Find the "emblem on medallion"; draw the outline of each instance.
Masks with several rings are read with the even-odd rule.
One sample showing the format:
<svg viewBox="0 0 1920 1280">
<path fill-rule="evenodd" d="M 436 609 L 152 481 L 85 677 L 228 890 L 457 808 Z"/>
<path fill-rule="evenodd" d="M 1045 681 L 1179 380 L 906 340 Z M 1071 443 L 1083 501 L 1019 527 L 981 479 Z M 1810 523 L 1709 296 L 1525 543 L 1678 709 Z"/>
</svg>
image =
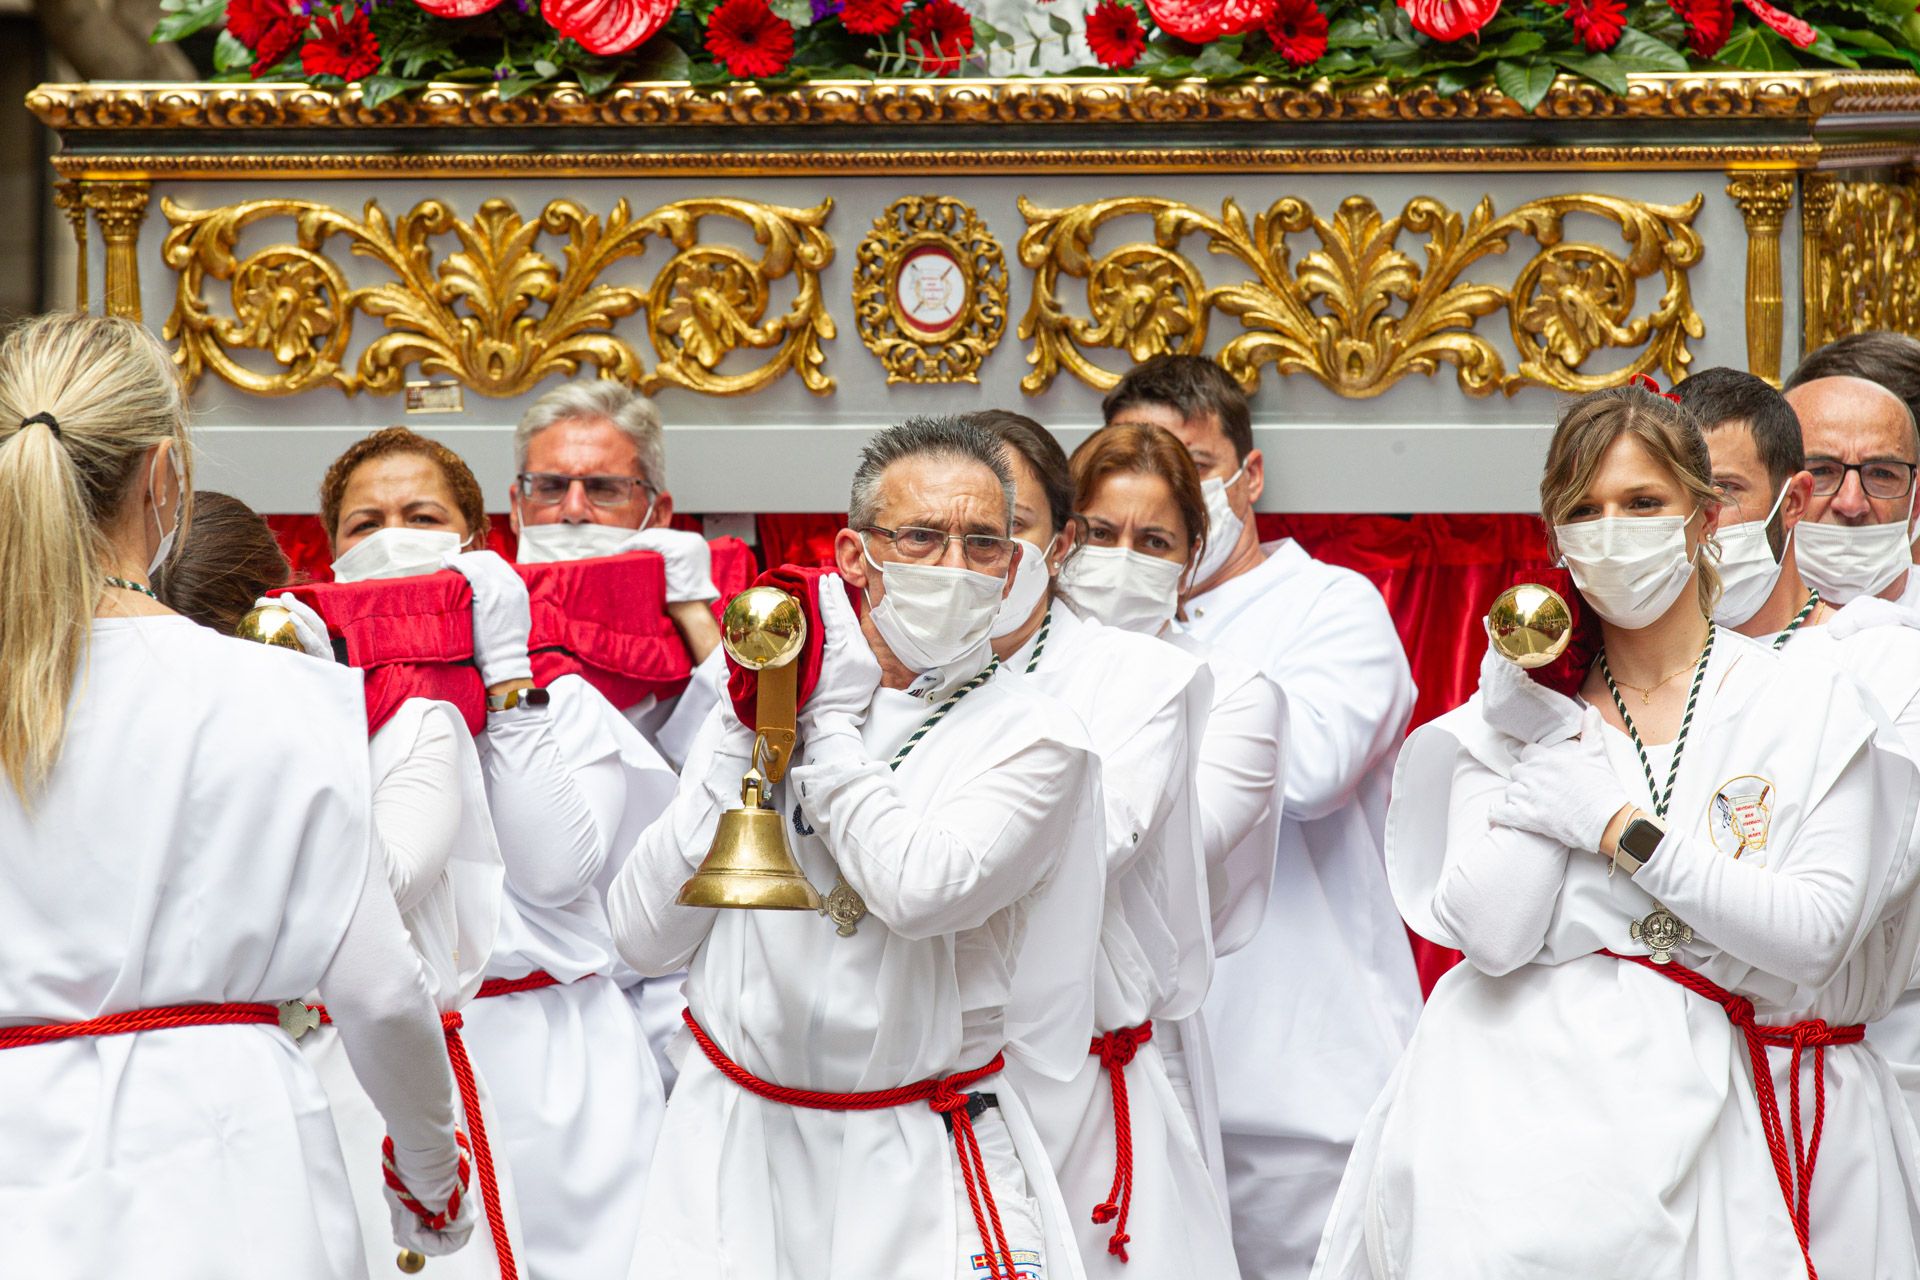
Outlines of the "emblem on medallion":
<svg viewBox="0 0 1920 1280">
<path fill-rule="evenodd" d="M 1728 780 L 1717 789 L 1709 802 L 1708 823 L 1709 834 L 1716 849 L 1737 859 L 1746 854 L 1764 851 L 1770 835 L 1771 813 L 1770 803 L 1774 797 L 1774 787 L 1768 780 L 1752 775 L 1744 775 Z"/>
<path fill-rule="evenodd" d="M 841 876 L 827 897 L 820 912 L 836 925 L 840 937 L 852 937 L 855 933 L 859 922 L 867 913 L 867 907 L 860 895 Z"/>
<path fill-rule="evenodd" d="M 1657 902 L 1654 909 L 1640 920 L 1630 923 L 1630 936 L 1633 941 L 1643 943 L 1649 948 L 1651 961 L 1658 966 L 1671 963 L 1674 948 L 1694 941 L 1693 929 Z"/>
<path fill-rule="evenodd" d="M 317 1029 L 321 1024 L 318 1011 L 298 999 L 281 1002 L 278 1007 L 278 1018 L 280 1027 L 288 1036 L 297 1041 L 309 1031 Z"/>
</svg>

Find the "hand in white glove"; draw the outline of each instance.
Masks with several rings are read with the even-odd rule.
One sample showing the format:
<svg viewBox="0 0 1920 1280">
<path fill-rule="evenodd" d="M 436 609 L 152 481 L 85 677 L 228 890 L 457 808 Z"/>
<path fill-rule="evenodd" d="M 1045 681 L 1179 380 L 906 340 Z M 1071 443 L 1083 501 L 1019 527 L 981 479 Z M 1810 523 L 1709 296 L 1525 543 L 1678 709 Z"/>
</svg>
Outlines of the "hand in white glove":
<svg viewBox="0 0 1920 1280">
<path fill-rule="evenodd" d="M 1483 718 L 1492 728 L 1527 743 L 1555 743 L 1572 737 L 1581 731 L 1581 708 L 1573 699 L 1544 687 L 1516 664 L 1500 655 L 1489 641 L 1480 669 L 1479 686 Z"/>
<path fill-rule="evenodd" d="M 1533 744 L 1525 747 L 1509 777 L 1506 793 L 1489 811 L 1492 823 L 1545 836 L 1575 851 L 1598 852 L 1608 824 L 1630 800 L 1607 759 L 1602 739 L 1605 730 L 1597 709 L 1587 709 L 1579 737 L 1551 744 Z"/>
<path fill-rule="evenodd" d="M 882 677 L 881 668 L 869 645 L 839 575 L 828 574 L 819 579 L 819 599 L 823 636 L 823 656 L 820 677 L 799 717 L 802 735 L 837 721 L 834 727 L 857 726 L 862 720 Z"/>
<path fill-rule="evenodd" d="M 529 594 L 521 576 L 495 552 L 485 550 L 451 554 L 444 565 L 468 578 L 473 594 L 472 616 L 475 657 L 484 684 L 490 688 L 510 680 L 533 678 L 528 649 L 531 625 Z"/>
<path fill-rule="evenodd" d="M 291 615 L 293 628 L 304 652 L 308 655 L 330 663 L 335 660 L 328 627 L 323 619 L 311 607 L 292 595 L 257 598 L 254 608 L 277 607 L 285 610 Z"/>
<path fill-rule="evenodd" d="M 389 1210 L 394 1242 L 398 1247 L 430 1257 L 445 1256 L 456 1252 L 466 1245 L 478 1221 L 481 1193 L 477 1177 L 473 1177 L 470 1170 L 468 1185 L 461 1188 L 458 1211 L 447 1224 L 439 1229 L 430 1229 L 414 1211 L 403 1203 L 394 1189 L 383 1182 L 383 1193 Z M 452 1191 L 449 1186 L 448 1195 L 428 1204 L 429 1209 L 443 1208 Z M 405 1174 L 399 1173 L 405 1183 Z"/>
<path fill-rule="evenodd" d="M 1899 603 L 1874 597 L 1859 597 L 1840 608 L 1827 623 L 1828 635 L 1835 641 L 1843 640 L 1867 630 L 1882 626 L 1903 626 L 1920 627 L 1920 615 Z"/>
<path fill-rule="evenodd" d="M 702 535 L 693 531 L 658 527 L 637 530 L 627 542 L 627 549 L 653 551 L 664 559 L 666 571 L 666 604 L 718 599 L 719 591 L 712 581 L 710 546 Z"/>
</svg>

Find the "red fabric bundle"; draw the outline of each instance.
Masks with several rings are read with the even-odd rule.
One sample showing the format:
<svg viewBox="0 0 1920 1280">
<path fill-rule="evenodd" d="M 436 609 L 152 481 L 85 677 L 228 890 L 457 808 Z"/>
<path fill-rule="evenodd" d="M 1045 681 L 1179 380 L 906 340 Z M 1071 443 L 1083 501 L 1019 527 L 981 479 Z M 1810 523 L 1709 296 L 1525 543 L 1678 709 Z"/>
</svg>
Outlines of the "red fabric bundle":
<svg viewBox="0 0 1920 1280">
<path fill-rule="evenodd" d="M 774 586 L 794 596 L 800 603 L 806 617 L 807 631 L 797 674 L 797 706 L 804 706 L 818 682 L 823 664 L 824 634 L 819 605 L 820 583 L 834 570 L 783 565 L 758 575 L 752 586 Z M 726 660 L 729 668 L 728 693 L 739 719 L 749 728 L 757 728 L 756 707 L 758 673 L 740 666 L 729 654 Z M 849 586 L 845 586 L 849 601 L 859 610 L 859 593 Z"/>
<path fill-rule="evenodd" d="M 717 619 L 724 611 L 724 607 L 732 598 L 752 585 L 759 570 L 752 548 L 739 539 L 728 536 L 709 540 L 712 580 L 719 593 L 713 607 Z"/>
</svg>

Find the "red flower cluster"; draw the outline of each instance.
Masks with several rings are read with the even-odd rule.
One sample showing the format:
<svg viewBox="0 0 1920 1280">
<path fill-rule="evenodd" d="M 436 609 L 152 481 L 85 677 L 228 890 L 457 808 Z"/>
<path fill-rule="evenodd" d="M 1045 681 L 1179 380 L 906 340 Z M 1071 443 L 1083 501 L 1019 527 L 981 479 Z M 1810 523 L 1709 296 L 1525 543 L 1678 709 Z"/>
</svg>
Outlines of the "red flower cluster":
<svg viewBox="0 0 1920 1280">
<path fill-rule="evenodd" d="M 258 78 L 280 61 L 304 35 L 306 20 L 295 14 L 288 0 L 229 0 L 226 13 L 226 29 L 254 54 L 252 75 Z"/>
<path fill-rule="evenodd" d="M 772 13 L 765 0 L 725 0 L 710 16 L 705 39 L 707 49 L 735 78 L 768 78 L 779 74 L 790 64 L 794 51 L 794 32 L 790 24 Z"/>
<path fill-rule="evenodd" d="M 1414 28 L 1429 37 L 1445 42 L 1457 41 L 1480 31 L 1499 12 L 1500 0 L 1399 0 L 1400 7 L 1407 12 Z"/>
<path fill-rule="evenodd" d="M 1274 10 L 1265 23 L 1264 30 L 1276 50 L 1293 67 L 1306 67 L 1325 54 L 1328 46 L 1328 22 L 1313 0 L 1277 0 Z"/>
<path fill-rule="evenodd" d="M 1710 58 L 1717 54 L 1730 36 L 1733 19 L 1732 0 L 1669 0 L 1670 7 L 1682 18 L 1687 29 L 1689 47 L 1700 57 Z"/>
<path fill-rule="evenodd" d="M 931 74 L 944 76 L 957 72 L 974 46 L 972 18 L 955 0 L 923 0 L 909 19 L 907 45 L 920 59 L 921 69 Z"/>
<path fill-rule="evenodd" d="M 1102 0 L 1087 16 L 1085 31 L 1089 47 L 1101 65 L 1115 69 L 1125 69 L 1133 66 L 1146 50 L 1146 33 L 1134 8 L 1121 0 Z"/>
<path fill-rule="evenodd" d="M 1275 8 L 1275 0 L 1147 0 L 1148 11 L 1160 29 L 1184 41 L 1200 44 L 1250 31 L 1263 26 Z"/>
<path fill-rule="evenodd" d="M 1577 39 L 1588 51 L 1601 52 L 1611 49 L 1618 41 L 1626 25 L 1626 12 L 1624 0 L 1566 0 L 1565 12 Z"/>
<path fill-rule="evenodd" d="M 904 14 L 905 0 L 846 0 L 839 16 L 845 29 L 854 34 L 875 36 L 889 34 L 897 28 Z"/>
<path fill-rule="evenodd" d="M 348 82 L 360 80 L 379 71 L 381 63 L 378 43 L 366 14 L 357 10 L 336 10 L 315 18 L 315 36 L 301 47 L 302 67 L 308 76 L 336 76 Z"/>
<path fill-rule="evenodd" d="M 677 7 L 677 0 L 543 0 L 539 12 L 561 36 L 572 39 L 593 55 L 608 56 L 628 52 L 649 39 L 671 18 Z M 500 0 L 422 0 L 422 7 L 428 7 L 428 3 L 482 5 L 490 9 Z"/>
</svg>

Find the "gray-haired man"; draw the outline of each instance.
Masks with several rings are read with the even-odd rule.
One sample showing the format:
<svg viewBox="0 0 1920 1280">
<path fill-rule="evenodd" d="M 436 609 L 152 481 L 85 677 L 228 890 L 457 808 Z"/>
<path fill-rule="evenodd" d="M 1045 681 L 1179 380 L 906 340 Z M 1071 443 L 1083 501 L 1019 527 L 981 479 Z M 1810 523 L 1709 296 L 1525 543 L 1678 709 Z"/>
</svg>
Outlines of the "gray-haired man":
<svg viewBox="0 0 1920 1280">
<path fill-rule="evenodd" d="M 839 576 L 818 583 L 825 647 L 820 678 L 800 716 L 798 760 L 775 797 L 804 872 L 829 896 L 832 919 L 802 912 L 698 910 L 676 905 L 676 892 L 707 850 L 720 811 L 735 805 L 754 739 L 729 708 L 718 709 L 699 733 L 669 812 L 640 838 L 608 901 L 619 950 L 643 974 L 687 966 L 692 1037 L 657 1151 L 636 1253 L 661 1280 L 731 1275 L 804 1280 L 883 1275 L 935 1280 L 1081 1275 L 1073 1235 L 1031 1122 L 997 1068 L 1005 1050 L 1063 1078 L 1084 1060 L 1091 1030 L 1090 983 L 1103 868 L 1063 854 L 1096 847 L 1083 826 L 1101 814 L 1095 759 L 1070 711 L 1027 685 L 980 679 L 992 666 L 987 636 L 1013 564 L 1011 475 L 996 439 L 962 420 L 920 419 L 878 435 L 865 451 L 836 551 L 840 573 L 869 605 L 858 621 Z M 1024 1008 L 1080 1010 L 1011 1027 L 1006 1010 L 1017 988 Z"/>
</svg>

